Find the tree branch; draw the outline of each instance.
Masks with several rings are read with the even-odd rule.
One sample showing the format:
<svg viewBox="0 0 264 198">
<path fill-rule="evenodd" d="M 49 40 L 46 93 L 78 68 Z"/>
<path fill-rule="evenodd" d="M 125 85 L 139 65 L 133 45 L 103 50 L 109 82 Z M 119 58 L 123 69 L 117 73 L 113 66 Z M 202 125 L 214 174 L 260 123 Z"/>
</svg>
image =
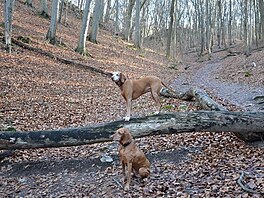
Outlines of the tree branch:
<svg viewBox="0 0 264 198">
<path fill-rule="evenodd" d="M 247 192 L 255 194 L 264 194 L 264 192 L 261 192 L 255 191 L 246 187 L 243 183 L 244 183 L 243 178 L 245 173 L 243 171 L 239 172 L 241 173 L 239 178 L 238 178 L 237 182 L 242 189 Z"/>
</svg>

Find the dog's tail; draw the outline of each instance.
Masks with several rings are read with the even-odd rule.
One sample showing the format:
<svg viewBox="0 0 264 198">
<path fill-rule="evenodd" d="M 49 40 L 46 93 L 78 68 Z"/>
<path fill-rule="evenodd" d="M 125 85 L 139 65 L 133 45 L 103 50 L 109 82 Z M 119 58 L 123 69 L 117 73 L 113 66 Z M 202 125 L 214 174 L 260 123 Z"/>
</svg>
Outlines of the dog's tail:
<svg viewBox="0 0 264 198">
<path fill-rule="evenodd" d="M 162 81 L 161 80 L 161 84 L 170 91 L 174 93 L 176 95 L 178 95 L 173 89 L 168 86 Z"/>
</svg>

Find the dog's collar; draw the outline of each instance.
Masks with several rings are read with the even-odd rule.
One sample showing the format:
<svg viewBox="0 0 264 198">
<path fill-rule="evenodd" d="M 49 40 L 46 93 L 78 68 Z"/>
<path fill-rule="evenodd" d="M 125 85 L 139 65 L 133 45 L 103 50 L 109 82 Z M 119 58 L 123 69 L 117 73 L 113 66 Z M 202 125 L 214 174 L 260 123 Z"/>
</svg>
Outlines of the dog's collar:
<svg viewBox="0 0 264 198">
<path fill-rule="evenodd" d="M 120 87 L 124 84 L 120 81 L 119 81 L 115 83 Z"/>
<path fill-rule="evenodd" d="M 115 83 L 120 87 L 123 87 L 121 86 L 125 83 L 122 83 L 120 80 Z"/>
<path fill-rule="evenodd" d="M 123 144 L 122 143 L 120 144 L 124 147 L 126 147 L 130 144 L 131 144 L 132 141 L 128 142 L 127 142 Z"/>
</svg>

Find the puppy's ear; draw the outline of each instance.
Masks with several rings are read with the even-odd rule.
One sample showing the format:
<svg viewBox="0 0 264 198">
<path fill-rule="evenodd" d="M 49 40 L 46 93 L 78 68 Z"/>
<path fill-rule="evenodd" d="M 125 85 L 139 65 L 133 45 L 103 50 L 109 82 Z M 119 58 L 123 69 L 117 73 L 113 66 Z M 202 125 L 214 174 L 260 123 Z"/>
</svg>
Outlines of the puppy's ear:
<svg viewBox="0 0 264 198">
<path fill-rule="evenodd" d="M 120 80 L 123 84 L 125 82 L 127 78 L 126 77 L 123 73 L 120 73 Z"/>
<path fill-rule="evenodd" d="M 132 137 L 128 129 L 127 128 L 123 128 L 122 132 L 123 130 L 122 139 L 121 137 L 122 140 L 123 145 L 125 143 L 131 142 L 132 138 Z"/>
</svg>

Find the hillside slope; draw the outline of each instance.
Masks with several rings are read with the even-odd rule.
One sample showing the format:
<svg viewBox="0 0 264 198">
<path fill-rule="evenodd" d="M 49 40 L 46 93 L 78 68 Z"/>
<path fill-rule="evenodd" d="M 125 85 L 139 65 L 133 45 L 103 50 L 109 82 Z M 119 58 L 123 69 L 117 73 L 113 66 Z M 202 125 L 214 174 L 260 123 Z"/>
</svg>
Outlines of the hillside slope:
<svg viewBox="0 0 264 198">
<path fill-rule="evenodd" d="M 7 158 L 0 162 L 0 197 L 165 197 L 248 197 L 252 195 L 245 191 L 236 182 L 243 172 L 247 174 L 243 177 L 246 185 L 255 191 L 259 191 L 264 188 L 263 173 L 263 148 L 254 147 L 238 140 L 232 133 L 200 133 L 194 134 L 166 135 L 137 139 L 137 143 L 147 155 L 151 162 L 151 176 L 144 184 L 134 178 L 131 185 L 131 191 L 124 193 L 122 186 L 122 174 L 117 155 L 116 145 L 108 143 L 62 148 L 26 150 L 16 151 L 14 156 Z M 0 120 L 4 126 L 9 125 L 18 130 L 24 131 L 70 127 L 104 122 L 123 118 L 125 114 L 125 105 L 118 88 L 109 78 L 86 69 L 64 64 L 56 60 L 14 45 L 12 55 L 6 53 L 0 45 Z M 119 70 L 127 74 L 131 78 L 152 74 L 158 76 L 169 84 L 177 77 L 186 72 L 185 65 L 180 64 L 178 70 L 168 68 L 172 63 L 163 56 L 149 49 L 135 50 L 132 45 L 112 36 L 111 32 L 101 29 L 99 33 L 98 45 L 87 42 L 87 47 L 92 57 L 85 58 L 74 52 L 77 43 L 81 20 L 76 17 L 74 13 L 70 12 L 67 26 L 58 27 L 58 35 L 66 46 L 52 46 L 44 40 L 49 24 L 49 20 L 38 16 L 38 2 L 34 2 L 36 8 L 28 8 L 21 0 L 16 2 L 14 17 L 14 29 L 13 34 L 16 39 L 18 36 L 29 37 L 31 41 L 30 45 L 55 55 L 109 71 Z M 139 116 L 153 113 L 156 109 L 148 93 L 133 103 L 133 116 Z M 162 99 L 163 106 L 167 104 L 171 107 L 162 111 L 172 111 L 197 110 L 195 103 L 189 103 L 173 99 Z M 108 163 L 103 161 L 105 155 L 113 157 L 114 162 Z M 193 70 L 201 65 L 189 58 Z M 0 23 L 3 23 L 3 13 L 0 12 Z M 253 197 L 262 197 L 259 193 Z M 4 32 L 1 24 L 0 32 Z"/>
</svg>

